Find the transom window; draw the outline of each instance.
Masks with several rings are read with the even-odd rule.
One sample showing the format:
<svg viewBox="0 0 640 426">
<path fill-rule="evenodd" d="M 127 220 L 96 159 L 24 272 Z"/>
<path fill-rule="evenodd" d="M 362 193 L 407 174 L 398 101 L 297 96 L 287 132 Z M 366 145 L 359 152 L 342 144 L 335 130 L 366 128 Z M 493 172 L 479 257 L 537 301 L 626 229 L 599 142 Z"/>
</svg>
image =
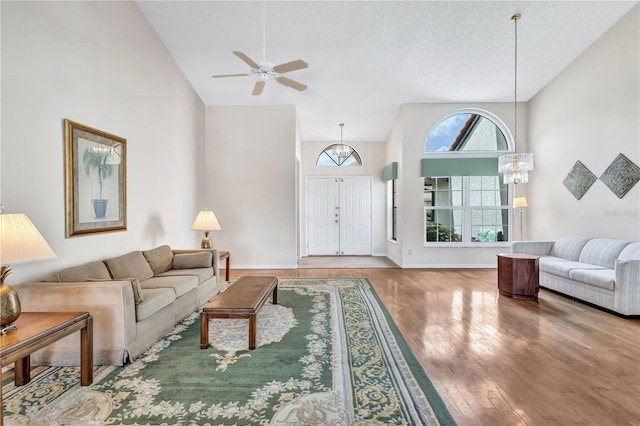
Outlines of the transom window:
<svg viewBox="0 0 640 426">
<path fill-rule="evenodd" d="M 332 144 L 324 149 L 317 158 L 316 165 L 321 166 L 337 167 L 338 166 L 361 166 L 362 162 L 361 157 L 355 149 L 349 145 L 343 144 Z M 341 145 L 349 148 L 347 155 L 340 155 L 340 150 L 339 148 Z"/>
<path fill-rule="evenodd" d="M 425 152 L 458 152 L 481 151 L 508 151 L 507 141 L 503 132 L 493 121 L 477 112 L 462 112 L 451 115 L 440 121 L 430 132 L 425 143 Z"/>
</svg>

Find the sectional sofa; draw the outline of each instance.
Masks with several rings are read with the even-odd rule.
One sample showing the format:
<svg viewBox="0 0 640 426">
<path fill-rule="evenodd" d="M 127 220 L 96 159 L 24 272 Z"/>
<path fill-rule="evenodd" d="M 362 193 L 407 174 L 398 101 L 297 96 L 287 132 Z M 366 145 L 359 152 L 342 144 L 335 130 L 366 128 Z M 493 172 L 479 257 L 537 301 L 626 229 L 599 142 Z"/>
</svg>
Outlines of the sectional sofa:
<svg viewBox="0 0 640 426">
<path fill-rule="evenodd" d="M 130 252 L 121 256 L 68 268 L 49 274 L 43 281 L 26 283 L 15 287 L 21 301 L 22 311 L 89 311 L 93 317 L 93 327 L 94 365 L 122 365 L 133 360 L 162 337 L 179 321 L 217 295 L 224 281 L 219 279 L 218 250 L 173 250 L 166 245 L 151 250 Z M 57 365 L 79 365 L 79 334 L 76 333 L 31 355 L 32 364 Z"/>
<path fill-rule="evenodd" d="M 613 239 L 578 237 L 568 237 L 553 241 L 517 241 L 512 244 L 512 252 L 539 255 L 539 280 L 540 286 L 601 307 L 625 316 L 640 316 L 640 243 Z"/>
</svg>

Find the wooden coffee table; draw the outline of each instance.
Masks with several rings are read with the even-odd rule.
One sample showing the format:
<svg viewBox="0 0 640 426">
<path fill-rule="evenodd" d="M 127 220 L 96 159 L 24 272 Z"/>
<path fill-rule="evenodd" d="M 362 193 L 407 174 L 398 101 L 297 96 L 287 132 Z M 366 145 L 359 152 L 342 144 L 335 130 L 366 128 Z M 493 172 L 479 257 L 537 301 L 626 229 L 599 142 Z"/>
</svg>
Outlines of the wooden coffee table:
<svg viewBox="0 0 640 426">
<path fill-rule="evenodd" d="M 256 346 L 256 335 L 257 331 L 256 316 L 266 301 L 270 293 L 272 293 L 272 303 L 277 305 L 277 291 L 278 281 L 276 277 L 243 277 L 234 282 L 231 286 L 203 308 L 201 315 L 201 340 L 200 345 L 201 349 L 205 349 L 209 346 L 208 337 L 209 320 L 214 318 L 249 319 L 249 349 L 253 350 Z"/>
</svg>

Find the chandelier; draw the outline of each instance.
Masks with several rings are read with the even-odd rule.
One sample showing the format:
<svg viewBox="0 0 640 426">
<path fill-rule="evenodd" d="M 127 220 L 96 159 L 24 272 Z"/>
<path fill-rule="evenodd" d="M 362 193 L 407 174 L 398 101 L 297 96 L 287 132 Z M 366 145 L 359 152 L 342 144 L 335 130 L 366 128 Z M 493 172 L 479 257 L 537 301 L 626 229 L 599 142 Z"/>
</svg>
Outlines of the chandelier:
<svg viewBox="0 0 640 426">
<path fill-rule="evenodd" d="M 511 183 L 516 184 L 528 182 L 528 172 L 533 170 L 533 153 L 514 153 L 500 156 L 498 160 L 498 171 L 503 174 L 504 183 L 507 184 Z M 522 15 L 515 14 L 510 18 L 514 23 L 514 146 L 517 147 L 517 88 L 518 52 L 517 24 Z"/>
<path fill-rule="evenodd" d="M 505 184 L 513 183 L 515 184 L 524 183 L 528 183 L 528 172 L 533 170 L 533 153 L 515 153 L 500 156 L 498 160 L 498 169 L 500 173 L 503 173 L 503 180 Z"/>
<path fill-rule="evenodd" d="M 339 125 L 341 130 L 340 131 L 340 144 L 336 144 L 334 151 L 335 155 L 336 155 L 342 160 L 346 158 L 351 154 L 351 150 L 352 150 L 350 146 L 343 143 L 343 131 L 344 123 L 340 123 Z"/>
</svg>

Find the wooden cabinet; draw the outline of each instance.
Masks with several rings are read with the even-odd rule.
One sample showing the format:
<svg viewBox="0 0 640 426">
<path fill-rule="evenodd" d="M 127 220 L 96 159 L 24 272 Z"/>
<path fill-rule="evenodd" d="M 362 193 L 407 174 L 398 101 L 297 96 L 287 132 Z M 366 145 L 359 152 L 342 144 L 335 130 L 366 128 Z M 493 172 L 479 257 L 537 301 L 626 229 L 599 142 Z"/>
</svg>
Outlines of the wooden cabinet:
<svg viewBox="0 0 640 426">
<path fill-rule="evenodd" d="M 539 289 L 539 275 L 538 262 L 539 256 L 525 254 L 511 253 L 501 253 L 497 255 L 498 267 L 498 287 L 500 295 L 511 297 L 516 299 L 537 300 Z"/>
</svg>

